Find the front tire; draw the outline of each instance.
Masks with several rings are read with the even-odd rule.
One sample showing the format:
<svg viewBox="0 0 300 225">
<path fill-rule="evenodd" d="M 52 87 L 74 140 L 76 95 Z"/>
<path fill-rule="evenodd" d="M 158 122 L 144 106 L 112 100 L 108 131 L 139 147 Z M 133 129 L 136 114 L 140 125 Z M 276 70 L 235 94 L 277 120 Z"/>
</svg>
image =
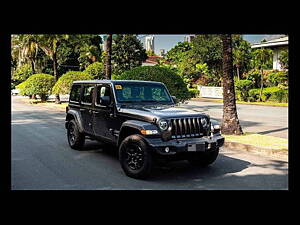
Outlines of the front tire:
<svg viewBox="0 0 300 225">
<path fill-rule="evenodd" d="M 149 149 L 142 136 L 138 135 L 132 135 L 125 138 L 122 142 L 119 149 L 119 158 L 121 166 L 127 176 L 137 179 L 144 179 L 149 176 L 152 169 L 153 164 L 153 160 L 152 155 Z"/>
<path fill-rule="evenodd" d="M 80 133 L 77 123 L 76 124 L 75 120 L 70 120 L 68 124 L 67 132 L 67 136 L 69 145 L 72 149 L 79 150 L 83 148 L 85 142 L 85 138 L 84 134 Z"/>
<path fill-rule="evenodd" d="M 219 153 L 219 149 L 218 147 L 215 151 L 202 153 L 198 153 L 195 155 L 194 155 L 188 159 L 189 163 L 194 166 L 199 167 L 206 167 L 211 164 L 216 160 Z"/>
</svg>

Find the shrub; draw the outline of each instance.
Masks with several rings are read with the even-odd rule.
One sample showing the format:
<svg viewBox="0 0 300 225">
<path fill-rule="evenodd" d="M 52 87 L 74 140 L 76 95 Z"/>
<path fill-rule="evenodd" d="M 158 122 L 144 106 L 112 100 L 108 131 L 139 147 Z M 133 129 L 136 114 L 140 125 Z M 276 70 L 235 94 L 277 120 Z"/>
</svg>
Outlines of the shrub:
<svg viewBox="0 0 300 225">
<path fill-rule="evenodd" d="M 248 81 L 249 80 L 252 81 L 254 89 L 255 88 L 259 88 L 260 86 L 261 78 L 261 74 L 259 70 L 252 70 L 250 71 L 244 75 Z"/>
<path fill-rule="evenodd" d="M 33 74 L 31 66 L 27 64 L 24 65 L 15 70 L 12 77 L 12 80 L 14 84 L 19 84 L 25 81 L 26 80 Z"/>
<path fill-rule="evenodd" d="M 287 81 L 287 72 L 285 71 L 274 71 L 270 72 L 267 76 L 267 85 L 270 87 L 274 86 L 278 86 L 280 84 L 285 83 L 283 82 Z"/>
<path fill-rule="evenodd" d="M 235 86 L 237 94 L 237 96 L 238 100 L 247 101 L 249 95 L 248 92 L 253 85 L 253 82 L 250 80 L 236 80 L 235 82 Z"/>
<path fill-rule="evenodd" d="M 175 95 L 177 99 L 182 102 L 190 98 L 190 94 L 188 90 L 186 85 L 181 77 L 173 71 L 167 68 L 156 66 L 140 66 L 142 67 L 137 67 L 123 73 L 119 76 L 116 77 L 117 79 L 122 80 L 135 80 L 156 81 L 161 82 L 165 84 L 169 91 L 171 95 Z"/>
<path fill-rule="evenodd" d="M 26 85 L 26 81 L 23 82 L 17 85 L 16 86 L 15 88 L 20 90 L 19 94 L 25 96 L 29 95 L 26 93 L 26 87 L 25 89 Z"/>
<path fill-rule="evenodd" d="M 248 101 L 253 102 L 257 101 L 259 98 L 260 93 L 260 89 L 250 89 L 248 93 Z"/>
<path fill-rule="evenodd" d="M 279 57 L 279 60 L 282 68 L 284 69 L 288 69 L 288 59 L 289 57 L 288 50 L 284 50 L 282 51 L 281 52 L 281 53 Z"/>
<path fill-rule="evenodd" d="M 270 87 L 268 88 L 264 88 L 262 94 L 262 100 L 265 101 L 284 102 L 288 102 L 288 90 L 277 87 Z M 257 89 L 253 89 L 249 90 L 249 95 L 248 100 L 251 101 L 257 101 L 259 98 L 260 90 L 258 87 Z"/>
<path fill-rule="evenodd" d="M 288 102 L 288 91 L 287 89 L 283 89 L 278 87 L 269 87 L 271 88 L 267 88 L 263 91 L 264 95 L 268 98 L 266 100 L 278 102 Z"/>
<path fill-rule="evenodd" d="M 91 80 L 93 79 L 92 75 L 86 74 L 84 72 L 76 71 L 68 71 L 68 72 L 61 76 L 56 83 L 53 88 L 52 91 L 53 94 L 69 94 L 70 92 L 73 81 L 80 80 Z"/>
<path fill-rule="evenodd" d="M 104 79 L 105 77 L 104 67 L 103 63 L 99 62 L 95 62 L 93 63 L 86 67 L 86 68 L 83 72 L 86 74 L 88 74 L 92 76 L 94 80 L 95 79 Z"/>
<path fill-rule="evenodd" d="M 26 95 L 31 95 L 36 94 L 34 95 L 39 95 L 42 101 L 46 101 L 51 90 L 55 83 L 55 79 L 54 76 L 47 74 L 33 74 L 35 75 L 31 75 L 26 81 L 22 83 L 18 86 L 20 89 L 20 85 L 21 85 L 21 92 Z"/>
<path fill-rule="evenodd" d="M 199 97 L 200 91 L 196 88 L 189 88 L 188 90 L 190 94 L 190 97 L 193 98 Z"/>
</svg>

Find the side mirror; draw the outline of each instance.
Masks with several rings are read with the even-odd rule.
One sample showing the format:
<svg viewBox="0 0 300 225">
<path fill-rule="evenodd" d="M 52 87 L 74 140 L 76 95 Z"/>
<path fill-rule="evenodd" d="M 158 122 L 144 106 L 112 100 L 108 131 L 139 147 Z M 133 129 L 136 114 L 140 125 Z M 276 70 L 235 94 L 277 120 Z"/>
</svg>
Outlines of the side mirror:
<svg viewBox="0 0 300 225">
<path fill-rule="evenodd" d="M 101 97 L 100 98 L 100 104 L 104 106 L 108 106 L 109 105 L 111 101 L 110 100 L 110 96 L 103 96 Z"/>
<path fill-rule="evenodd" d="M 176 96 L 171 96 L 173 101 L 174 101 L 175 105 L 177 102 Z"/>
</svg>

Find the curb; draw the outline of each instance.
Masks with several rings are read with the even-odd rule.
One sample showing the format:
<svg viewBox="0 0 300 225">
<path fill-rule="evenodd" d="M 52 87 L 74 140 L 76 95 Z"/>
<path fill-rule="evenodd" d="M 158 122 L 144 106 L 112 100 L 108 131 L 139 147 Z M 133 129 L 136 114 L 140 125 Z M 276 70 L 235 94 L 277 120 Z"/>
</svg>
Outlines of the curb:
<svg viewBox="0 0 300 225">
<path fill-rule="evenodd" d="M 277 158 L 281 160 L 288 161 L 288 151 L 284 150 L 274 149 L 270 149 L 258 147 L 251 145 L 234 142 L 226 141 L 225 139 L 224 147 L 227 147 L 233 150 L 240 151 L 256 153 Z"/>
</svg>

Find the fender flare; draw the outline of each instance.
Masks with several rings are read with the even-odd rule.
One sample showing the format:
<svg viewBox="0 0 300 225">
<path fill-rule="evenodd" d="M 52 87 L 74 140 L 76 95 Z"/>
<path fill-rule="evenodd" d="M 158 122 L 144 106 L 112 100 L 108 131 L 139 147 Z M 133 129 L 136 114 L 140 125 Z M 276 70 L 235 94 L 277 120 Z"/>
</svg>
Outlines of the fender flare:
<svg viewBox="0 0 300 225">
<path fill-rule="evenodd" d="M 74 110 L 69 110 L 66 117 L 66 122 L 65 126 L 67 129 L 67 125 L 70 119 L 69 119 L 71 115 L 74 118 L 76 123 L 77 123 L 79 131 L 82 132 L 84 132 L 83 126 L 80 113 Z"/>
<path fill-rule="evenodd" d="M 159 130 L 157 126 L 149 122 L 142 121 L 136 120 L 126 120 L 122 125 L 120 129 L 120 133 L 119 134 L 117 144 L 118 142 L 118 146 L 120 145 L 122 140 L 125 140 L 123 139 L 127 136 L 129 136 L 125 133 L 128 128 L 130 129 L 134 129 L 134 130 L 138 131 L 137 133 L 142 136 L 148 144 L 147 137 L 139 132 L 140 130 L 144 129 L 153 130 Z"/>
</svg>

